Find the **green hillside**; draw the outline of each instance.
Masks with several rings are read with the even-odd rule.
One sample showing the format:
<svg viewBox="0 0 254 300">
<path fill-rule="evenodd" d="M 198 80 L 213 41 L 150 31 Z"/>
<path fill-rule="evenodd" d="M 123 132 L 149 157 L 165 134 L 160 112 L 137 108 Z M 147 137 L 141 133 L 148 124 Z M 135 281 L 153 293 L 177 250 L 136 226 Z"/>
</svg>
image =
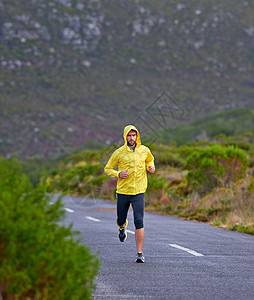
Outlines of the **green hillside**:
<svg viewBox="0 0 254 300">
<path fill-rule="evenodd" d="M 161 141 L 164 143 L 170 143 L 175 142 L 180 145 L 185 144 L 189 142 L 202 141 L 211 141 L 217 139 L 221 141 L 224 140 L 228 143 L 231 141 L 254 142 L 253 132 L 254 134 L 254 110 L 243 108 L 223 112 L 210 114 L 209 114 L 203 118 L 194 121 L 190 123 L 170 128 L 160 133 Z M 223 135 L 232 137 L 228 139 L 223 138 Z"/>
<path fill-rule="evenodd" d="M 0 135 L 0 154 L 8 157 L 15 153 L 21 158 L 34 157 L 48 157 L 71 152 L 90 140 L 110 143 L 118 139 L 125 124 L 133 122 L 157 97 L 163 91 L 169 92 L 185 112 L 183 122 L 192 121 L 212 113 L 240 107 L 253 108 L 253 18 L 254 8 L 251 1 L 236 1 L 230 0 L 220 1 L 184 0 L 180 2 L 172 0 L 152 1 L 128 1 L 38 0 L 0 0 L 0 116 L 1 120 Z M 173 120 L 168 120 L 167 127 L 171 126 Z"/>
</svg>

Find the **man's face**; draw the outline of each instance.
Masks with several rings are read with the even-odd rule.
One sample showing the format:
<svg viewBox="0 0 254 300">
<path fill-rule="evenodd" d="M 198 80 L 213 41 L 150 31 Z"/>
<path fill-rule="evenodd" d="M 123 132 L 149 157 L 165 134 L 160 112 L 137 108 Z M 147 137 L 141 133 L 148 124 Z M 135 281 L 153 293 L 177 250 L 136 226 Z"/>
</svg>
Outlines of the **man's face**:
<svg viewBox="0 0 254 300">
<path fill-rule="evenodd" d="M 127 135 L 127 142 L 128 146 L 133 146 L 135 144 L 137 137 L 136 132 L 131 130 Z"/>
</svg>

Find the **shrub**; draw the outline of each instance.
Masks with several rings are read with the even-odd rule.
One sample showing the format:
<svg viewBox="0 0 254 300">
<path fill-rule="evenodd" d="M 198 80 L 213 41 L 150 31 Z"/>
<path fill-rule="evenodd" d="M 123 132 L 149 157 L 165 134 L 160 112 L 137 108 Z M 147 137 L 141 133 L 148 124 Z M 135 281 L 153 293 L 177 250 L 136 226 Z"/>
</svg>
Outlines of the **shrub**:
<svg viewBox="0 0 254 300">
<path fill-rule="evenodd" d="M 178 152 L 181 158 L 183 159 L 187 159 L 187 157 L 189 157 L 192 153 L 197 152 L 203 151 L 201 150 L 204 148 L 197 146 L 187 145 L 183 145 L 185 146 L 182 146 L 178 148 Z"/>
<path fill-rule="evenodd" d="M 254 235 L 254 225 L 246 225 L 240 224 L 236 224 L 232 226 L 229 229 L 233 231 L 236 231 L 245 233 Z"/>
<path fill-rule="evenodd" d="M 152 176 L 148 176 L 148 183 L 147 192 L 149 195 L 149 192 L 153 191 L 157 191 L 163 189 L 164 186 L 167 181 L 167 179 L 165 178 L 159 178 L 158 176 L 154 175 Z"/>
<path fill-rule="evenodd" d="M 158 207 L 159 205 L 160 199 L 163 193 L 164 188 L 167 182 L 167 179 L 158 177 L 156 174 L 151 175 L 153 176 L 148 176 L 148 185 L 146 195 L 146 206 L 150 206 L 150 205 Z"/>
<path fill-rule="evenodd" d="M 33 188 L 27 177 L 23 174 L 20 166 L 16 159 L 9 161 L 0 157 L 0 209 L 1 213 L 0 232 L 0 298 L 13 300 L 34 299 L 69 299 L 86 299 L 90 298 L 94 282 L 94 278 L 98 271 L 98 259 L 96 255 L 92 255 L 87 247 L 81 244 L 80 234 L 71 230 L 72 226 L 66 227 L 57 224 L 65 216 L 60 197 L 53 205 L 49 205 L 52 197 L 45 193 L 46 188 L 43 183 Z"/>
<path fill-rule="evenodd" d="M 90 163 L 94 161 L 98 161 L 102 158 L 101 157 L 100 151 L 97 151 L 85 150 L 78 153 L 73 154 L 66 159 L 65 162 L 66 164 L 71 163 L 71 164 L 75 164 L 81 161 L 85 161 Z"/>
<path fill-rule="evenodd" d="M 206 193 L 212 190 L 214 187 L 227 186 L 230 182 L 235 181 L 246 176 L 246 172 L 248 165 L 248 160 L 246 154 L 243 150 L 235 148 L 232 146 L 227 147 L 223 147 L 218 145 L 214 145 L 204 149 L 201 151 L 192 153 L 187 159 L 187 169 L 190 170 L 187 176 L 187 180 L 188 184 L 198 191 L 202 193 Z"/>
<path fill-rule="evenodd" d="M 47 181 L 48 185 L 48 191 L 60 191 L 66 193 L 77 193 L 87 195 L 92 191 L 94 186 L 101 186 L 104 181 L 108 179 L 106 175 L 103 174 L 103 165 L 96 163 L 97 164 L 84 163 L 84 161 L 75 164 L 75 166 L 69 168 L 65 166 L 60 169 L 58 176 L 49 177 Z"/>
<path fill-rule="evenodd" d="M 180 158 L 171 152 L 170 148 L 169 150 L 163 151 L 156 153 L 156 165 L 158 166 L 165 165 L 169 165 L 173 167 L 183 167 L 184 165 L 184 160 Z"/>
</svg>

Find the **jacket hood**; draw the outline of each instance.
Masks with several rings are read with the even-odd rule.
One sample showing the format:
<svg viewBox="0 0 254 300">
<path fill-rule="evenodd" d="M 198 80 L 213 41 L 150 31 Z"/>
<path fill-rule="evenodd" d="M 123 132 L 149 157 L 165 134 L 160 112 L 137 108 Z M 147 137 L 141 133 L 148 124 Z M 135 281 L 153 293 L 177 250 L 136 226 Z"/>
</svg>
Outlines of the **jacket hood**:
<svg viewBox="0 0 254 300">
<path fill-rule="evenodd" d="M 130 131 L 131 130 L 133 129 L 134 130 L 137 132 L 137 137 L 136 142 L 137 146 L 140 145 L 141 145 L 141 141 L 140 134 L 136 127 L 133 125 L 127 125 L 124 129 L 124 133 L 123 135 L 125 143 L 126 146 L 127 144 L 127 135 Z"/>
</svg>

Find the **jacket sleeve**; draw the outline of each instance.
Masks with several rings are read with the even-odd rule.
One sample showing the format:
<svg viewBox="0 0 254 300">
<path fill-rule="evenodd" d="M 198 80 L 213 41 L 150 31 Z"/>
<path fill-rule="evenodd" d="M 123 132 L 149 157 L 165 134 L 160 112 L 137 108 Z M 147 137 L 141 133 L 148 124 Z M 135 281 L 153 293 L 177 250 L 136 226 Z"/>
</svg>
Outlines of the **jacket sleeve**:
<svg viewBox="0 0 254 300">
<path fill-rule="evenodd" d="M 113 169 L 118 165 L 118 156 L 116 152 L 117 151 L 115 151 L 110 158 L 107 163 L 105 167 L 104 168 L 104 172 L 109 176 L 118 178 L 118 175 L 120 172 Z"/>
<path fill-rule="evenodd" d="M 154 161 L 154 157 L 151 153 L 150 149 L 148 149 L 147 157 L 145 161 L 146 165 L 146 168 L 149 172 L 149 166 L 151 166 L 155 167 Z"/>
</svg>

